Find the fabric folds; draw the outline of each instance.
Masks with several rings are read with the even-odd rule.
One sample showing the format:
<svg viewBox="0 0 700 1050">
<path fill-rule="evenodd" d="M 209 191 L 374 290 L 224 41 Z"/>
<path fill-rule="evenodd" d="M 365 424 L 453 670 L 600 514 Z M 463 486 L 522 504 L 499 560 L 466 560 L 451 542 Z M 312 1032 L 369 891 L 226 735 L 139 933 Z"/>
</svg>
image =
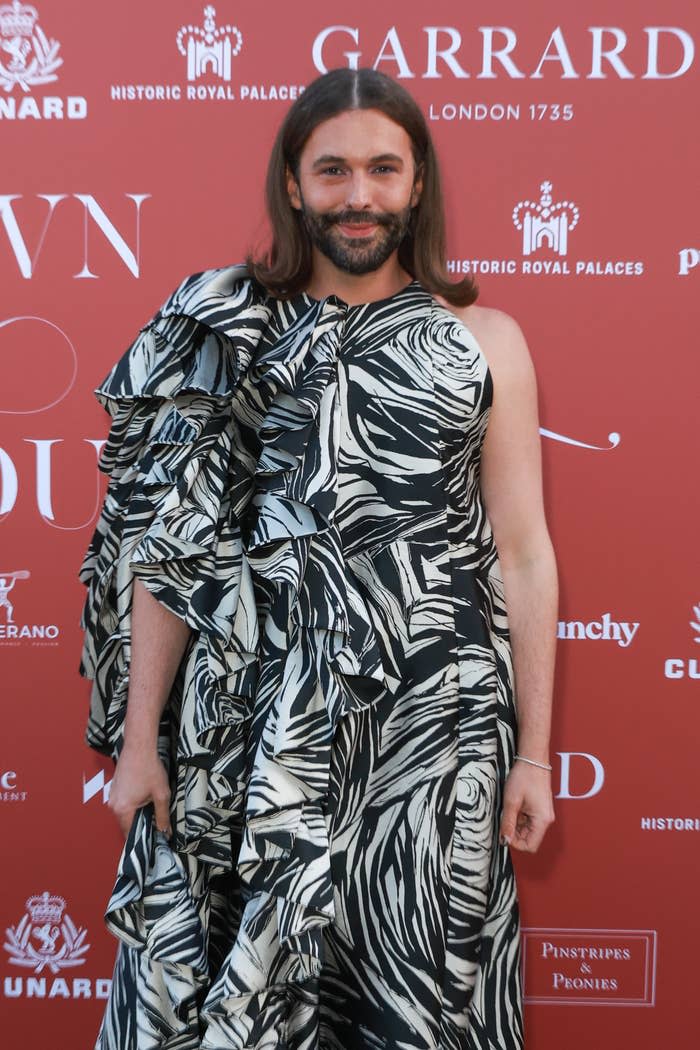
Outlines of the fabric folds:
<svg viewBox="0 0 700 1050">
<path fill-rule="evenodd" d="M 95 393 L 113 419 L 99 467 L 111 476 L 103 508 L 79 575 L 88 589 L 81 623 L 86 632 L 80 672 L 93 680 L 86 740 L 91 747 L 116 759 L 121 751 L 131 655 L 131 611 L 135 578 L 191 628 L 191 637 L 160 726 L 159 749 L 171 778 L 173 840 L 156 831 L 150 806 L 138 812 L 124 850 L 105 919 L 121 942 L 119 966 L 138 966 L 146 995 L 157 993 L 167 1024 L 151 1025 L 148 1003 L 140 1002 L 134 1047 L 231 1048 L 285 1046 L 293 1030 L 304 1043 L 318 1022 L 315 983 L 323 962 L 322 928 L 335 918 L 325 815 L 332 739 L 339 721 L 393 689 L 362 586 L 343 557 L 335 519 L 339 426 L 337 359 L 346 306 L 334 296 L 311 304 L 289 325 L 282 301 L 267 298 L 239 268 L 229 267 L 187 277 L 137 337 Z M 235 883 L 240 899 L 236 937 L 212 951 L 216 920 Z M 98 1045 L 111 1046 L 108 1010 Z"/>
</svg>

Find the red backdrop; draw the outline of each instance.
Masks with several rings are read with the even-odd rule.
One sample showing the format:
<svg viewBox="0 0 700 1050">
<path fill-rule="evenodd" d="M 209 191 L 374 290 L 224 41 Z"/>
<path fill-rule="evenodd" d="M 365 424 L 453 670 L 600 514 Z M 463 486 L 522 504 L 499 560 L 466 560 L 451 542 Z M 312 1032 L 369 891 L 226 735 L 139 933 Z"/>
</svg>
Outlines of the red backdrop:
<svg viewBox="0 0 700 1050">
<path fill-rule="evenodd" d="M 0 336 L 0 652 L 4 720 L 0 753 L 0 811 L 3 817 L 1 1006 L 8 1045 L 35 1050 L 50 1031 L 55 1045 L 88 1050 L 94 1041 L 117 945 L 101 923 L 122 843 L 106 801 L 111 768 L 83 744 L 88 689 L 77 674 L 83 589 L 76 576 L 104 489 L 95 461 L 108 421 L 90 392 L 184 274 L 241 260 L 248 245 L 265 235 L 261 186 L 272 138 L 290 100 L 322 69 L 347 64 L 373 65 L 397 77 L 417 97 L 429 120 L 444 169 L 452 267 L 477 269 L 483 303 L 512 313 L 523 327 L 538 370 L 548 517 L 560 567 L 561 600 L 552 748 L 557 819 L 537 856 L 516 854 L 523 921 L 527 1043 L 529 1050 L 697 1045 L 698 848 L 700 825 L 697 766 L 700 605 L 697 545 L 697 334 L 700 323 L 700 225 L 697 215 L 699 11 L 695 0 L 589 0 L 580 12 L 549 0 L 474 5 L 375 3 L 215 4 L 216 49 L 202 61 L 202 2 L 91 4 L 62 0 L 32 8 L 9 4 L 0 9 L 1 283 Z"/>
</svg>

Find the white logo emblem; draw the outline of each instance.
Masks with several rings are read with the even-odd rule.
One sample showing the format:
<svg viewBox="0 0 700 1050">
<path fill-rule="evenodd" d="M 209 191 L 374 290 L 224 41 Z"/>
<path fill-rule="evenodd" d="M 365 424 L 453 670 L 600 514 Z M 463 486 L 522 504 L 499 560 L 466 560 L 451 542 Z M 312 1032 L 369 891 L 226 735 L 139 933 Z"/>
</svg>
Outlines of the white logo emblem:
<svg viewBox="0 0 700 1050">
<path fill-rule="evenodd" d="M 692 657 L 686 660 L 681 658 L 667 658 L 664 665 L 664 674 L 667 679 L 692 679 L 696 681 L 700 680 L 700 658 Z M 688 621 L 694 633 L 693 641 L 700 644 L 700 603 L 692 607 L 695 619 Z"/>
<path fill-rule="evenodd" d="M 0 646 L 10 639 L 12 645 L 18 640 L 31 639 L 33 644 L 40 644 L 39 640 L 50 639 L 53 646 L 58 644 L 55 640 L 60 633 L 58 625 L 52 624 L 38 624 L 16 623 L 14 617 L 14 605 L 10 598 L 10 594 L 13 590 L 17 581 L 30 578 L 31 574 L 28 570 L 18 570 L 7 572 L 0 571 L 0 609 L 4 610 L 4 623 L 0 618 Z"/>
<path fill-rule="evenodd" d="M 690 622 L 690 625 L 693 629 L 695 633 L 694 641 L 700 644 L 700 604 L 693 607 L 693 613 L 696 619 Z"/>
<path fill-rule="evenodd" d="M 27 911 L 17 926 L 7 928 L 4 947 L 10 956 L 10 962 L 19 966 L 31 968 L 38 974 L 48 967 L 53 973 L 84 964 L 86 960 L 82 957 L 91 945 L 85 943 L 86 929 L 76 927 L 65 910 L 66 904 L 64 899 L 44 891 L 41 895 L 29 898 L 26 903 Z"/>
<path fill-rule="evenodd" d="M 16 84 L 26 93 L 32 85 L 42 85 L 58 79 L 54 71 L 63 63 L 63 59 L 57 57 L 60 45 L 57 41 L 48 39 L 37 22 L 38 14 L 36 8 L 23 4 L 18 0 L 13 0 L 13 4 L 0 6 L 0 49 L 2 56 L 0 63 L 0 85 L 9 93 Z"/>
<path fill-rule="evenodd" d="M 225 81 L 231 81 L 231 59 L 237 56 L 241 49 L 243 41 L 242 35 L 237 27 L 229 25 L 216 27 L 215 18 L 216 10 L 211 4 L 204 7 L 204 24 L 202 28 L 189 25 L 181 27 L 177 34 L 176 41 L 179 52 L 187 58 L 187 76 L 190 81 L 196 80 L 209 72 Z"/>
<path fill-rule="evenodd" d="M 9 598 L 9 593 L 13 588 L 17 580 L 30 578 L 30 572 L 26 570 L 17 570 L 19 571 L 0 573 L 0 607 L 5 610 L 6 624 L 14 623 L 13 619 L 14 607 Z"/>
<path fill-rule="evenodd" d="M 513 223 L 517 229 L 523 231 L 523 256 L 531 255 L 545 243 L 560 256 L 566 256 L 568 247 L 568 232 L 574 229 L 579 220 L 579 208 L 569 200 L 552 204 L 552 183 L 547 180 L 540 184 L 541 195 L 539 204 L 529 200 L 518 202 L 513 211 Z"/>
</svg>

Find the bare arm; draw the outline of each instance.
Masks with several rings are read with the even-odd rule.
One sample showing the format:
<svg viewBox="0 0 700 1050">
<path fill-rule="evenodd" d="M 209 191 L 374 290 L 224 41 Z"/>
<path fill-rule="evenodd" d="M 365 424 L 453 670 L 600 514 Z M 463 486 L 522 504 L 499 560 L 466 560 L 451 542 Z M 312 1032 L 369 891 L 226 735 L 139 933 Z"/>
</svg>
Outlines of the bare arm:
<svg viewBox="0 0 700 1050">
<path fill-rule="evenodd" d="M 494 395 L 481 459 L 481 488 L 487 514 L 492 526 L 502 573 L 512 649 L 518 722 L 518 754 L 548 764 L 555 656 L 558 589 L 555 556 L 546 524 L 542 493 L 541 456 L 535 373 L 523 333 L 512 317 L 495 310 L 481 310 L 478 325 L 472 328 L 489 362 L 494 385 Z M 501 832 L 516 848 L 535 852 L 554 817 L 549 771 L 516 761 L 506 783 Z"/>
<path fill-rule="evenodd" d="M 158 725 L 191 632 L 187 624 L 168 610 L 136 579 L 134 583 L 131 635 L 131 658 L 128 699 L 124 727 L 124 742 L 112 783 L 109 803 L 126 837 L 136 809 L 149 801 L 154 803 L 157 827 L 170 833 L 169 804 L 170 793 L 166 771 L 157 753 Z"/>
</svg>

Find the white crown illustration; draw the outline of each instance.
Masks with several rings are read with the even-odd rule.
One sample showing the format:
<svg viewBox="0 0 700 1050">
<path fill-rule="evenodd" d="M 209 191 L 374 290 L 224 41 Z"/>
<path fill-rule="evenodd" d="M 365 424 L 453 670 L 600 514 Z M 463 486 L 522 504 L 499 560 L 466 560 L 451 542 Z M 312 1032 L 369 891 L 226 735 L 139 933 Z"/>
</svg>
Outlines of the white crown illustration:
<svg viewBox="0 0 700 1050">
<path fill-rule="evenodd" d="M 212 73 L 227 81 L 231 79 L 231 59 L 237 56 L 242 47 L 243 38 L 238 28 L 228 24 L 217 27 L 215 21 L 216 10 L 211 4 L 204 7 L 204 27 L 189 25 L 181 27 L 177 34 L 176 41 L 179 52 L 187 58 L 187 72 L 188 80 L 194 80 L 208 72 Z"/>
<path fill-rule="evenodd" d="M 32 922 L 37 924 L 50 923 L 60 923 L 66 906 L 66 901 L 58 896 L 51 896 L 45 891 L 41 895 L 29 898 L 26 902 L 26 907 Z"/>
<path fill-rule="evenodd" d="M 21 4 L 19 0 L 13 0 L 12 5 L 0 5 L 0 35 L 7 37 L 31 37 L 38 17 L 36 8 Z"/>
<path fill-rule="evenodd" d="M 13 0 L 12 5 L 6 4 L 0 6 L 0 87 L 9 92 L 17 85 L 26 93 L 33 86 L 46 84 L 58 80 L 55 71 L 64 61 L 57 56 L 61 45 L 55 40 L 47 38 L 37 21 L 38 15 L 36 8 L 22 4 L 17 0 Z"/>
<path fill-rule="evenodd" d="M 539 203 L 528 200 L 518 202 L 513 210 L 513 223 L 517 229 L 523 231 L 523 255 L 529 255 L 546 243 L 560 255 L 566 255 L 568 244 L 568 232 L 574 229 L 579 220 L 579 209 L 573 202 L 565 201 L 552 204 L 552 182 L 545 181 L 540 184 L 541 195 Z"/>
</svg>

